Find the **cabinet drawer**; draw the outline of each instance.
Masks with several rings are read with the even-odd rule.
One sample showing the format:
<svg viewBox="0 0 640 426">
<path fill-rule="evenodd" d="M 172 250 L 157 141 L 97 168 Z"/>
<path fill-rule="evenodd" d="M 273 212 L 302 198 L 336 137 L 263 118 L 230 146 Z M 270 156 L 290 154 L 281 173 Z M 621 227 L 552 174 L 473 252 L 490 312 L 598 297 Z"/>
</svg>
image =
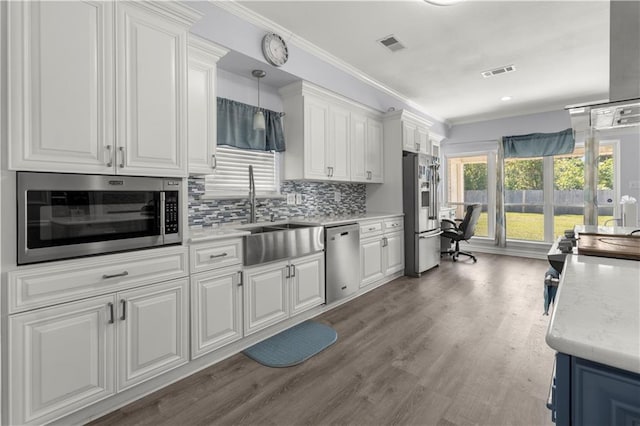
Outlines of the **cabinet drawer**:
<svg viewBox="0 0 640 426">
<path fill-rule="evenodd" d="M 394 218 L 386 219 L 384 221 L 384 227 L 383 229 L 385 233 L 398 231 L 403 229 L 404 227 L 404 217 L 398 217 Z"/>
<path fill-rule="evenodd" d="M 188 276 L 187 248 L 182 246 L 153 249 L 72 261 L 64 261 L 8 272 L 9 292 L 9 314 L 115 291 L 122 289 Z"/>
<path fill-rule="evenodd" d="M 191 273 L 196 273 L 218 268 L 226 267 L 236 265 L 242 263 L 242 238 L 232 239 L 194 245 L 190 246 L 190 259 Z"/>
<path fill-rule="evenodd" d="M 360 224 L 360 237 L 361 239 L 377 235 L 383 232 L 383 221 L 376 221 L 374 222 L 365 222 Z"/>
</svg>

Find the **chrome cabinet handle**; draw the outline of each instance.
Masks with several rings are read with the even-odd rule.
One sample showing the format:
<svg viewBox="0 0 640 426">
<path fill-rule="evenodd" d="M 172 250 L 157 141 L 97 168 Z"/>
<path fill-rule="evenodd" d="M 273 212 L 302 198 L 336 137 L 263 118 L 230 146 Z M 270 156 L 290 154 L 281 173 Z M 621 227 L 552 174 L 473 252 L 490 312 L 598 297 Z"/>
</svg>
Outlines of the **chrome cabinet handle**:
<svg viewBox="0 0 640 426">
<path fill-rule="evenodd" d="M 384 247 L 388 246 L 388 241 L 387 237 L 383 237 L 382 242 L 382 246 Z"/>
<path fill-rule="evenodd" d="M 287 265 L 286 268 L 285 278 L 290 278 L 291 276 L 291 272 L 290 265 Z"/>
<path fill-rule="evenodd" d="M 224 257 L 228 255 L 226 252 L 222 252 L 224 253 L 214 255 L 210 255 L 210 259 L 212 259 Z"/>
<path fill-rule="evenodd" d="M 109 312 L 110 316 L 108 323 L 111 324 L 115 323 L 114 322 L 114 308 L 113 303 L 109 302 L 108 305 Z"/>
<path fill-rule="evenodd" d="M 121 154 L 121 160 L 119 166 L 120 168 L 124 168 L 125 166 L 125 148 L 123 147 L 119 147 L 118 149 Z"/>
<path fill-rule="evenodd" d="M 371 227 L 367 229 L 369 230 L 367 231 L 373 231 L 377 228 L 373 227 Z"/>
<path fill-rule="evenodd" d="M 243 275 L 242 271 L 239 271 L 237 272 L 238 276 L 238 286 L 242 286 L 243 284 Z"/>
<path fill-rule="evenodd" d="M 211 162 L 211 167 L 212 169 L 216 169 L 217 167 L 217 159 L 215 154 L 210 157 L 212 157 Z"/>
<path fill-rule="evenodd" d="M 128 271 L 123 271 L 123 272 L 116 274 L 109 275 L 105 274 L 103 274 L 102 279 L 107 279 L 119 277 L 123 277 L 128 275 L 129 274 Z"/>
<path fill-rule="evenodd" d="M 327 169 L 327 176 L 330 177 L 331 175 L 331 167 L 328 166 Z"/>
<path fill-rule="evenodd" d="M 108 160 L 107 164 L 106 162 L 106 167 L 112 167 L 113 165 L 113 155 L 111 150 L 112 146 L 110 145 L 106 145 L 105 149 L 107 150 Z"/>
<path fill-rule="evenodd" d="M 292 271 L 291 277 L 295 277 L 296 275 L 296 269 L 295 265 L 291 265 Z"/>
<path fill-rule="evenodd" d="M 125 299 L 121 299 L 120 301 L 122 308 L 122 314 L 120 318 L 122 321 L 126 320 L 126 308 L 127 304 Z"/>
</svg>

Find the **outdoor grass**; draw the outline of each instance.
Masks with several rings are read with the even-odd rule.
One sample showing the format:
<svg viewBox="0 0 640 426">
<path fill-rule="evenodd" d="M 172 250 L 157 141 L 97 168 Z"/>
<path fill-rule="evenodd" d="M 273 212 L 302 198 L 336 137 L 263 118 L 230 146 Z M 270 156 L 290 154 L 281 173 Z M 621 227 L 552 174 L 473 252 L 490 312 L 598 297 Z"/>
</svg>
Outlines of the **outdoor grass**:
<svg viewBox="0 0 640 426">
<path fill-rule="evenodd" d="M 535 213 L 526 213 L 506 212 L 507 239 L 534 241 L 544 241 L 544 218 L 543 214 Z M 583 224 L 583 215 L 559 215 L 554 217 L 554 236 L 562 236 L 565 230 L 573 229 L 575 225 L 579 225 Z M 487 213 L 483 212 L 480 216 L 476 228 L 475 235 L 480 236 L 488 236 L 488 226 Z M 612 219 L 612 216 L 598 216 L 598 224 L 603 226 L 605 221 Z"/>
</svg>

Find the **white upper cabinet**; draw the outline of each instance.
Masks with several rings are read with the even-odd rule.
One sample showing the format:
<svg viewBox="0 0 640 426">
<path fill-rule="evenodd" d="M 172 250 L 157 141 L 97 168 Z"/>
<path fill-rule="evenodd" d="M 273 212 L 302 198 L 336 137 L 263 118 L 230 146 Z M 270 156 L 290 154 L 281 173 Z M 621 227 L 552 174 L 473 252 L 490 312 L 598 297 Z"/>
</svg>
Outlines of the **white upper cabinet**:
<svg viewBox="0 0 640 426">
<path fill-rule="evenodd" d="M 209 174 L 214 173 L 216 165 L 215 155 L 217 140 L 216 78 L 217 66 L 217 61 L 229 51 L 190 33 L 188 44 L 188 171 L 190 175 Z"/>
<path fill-rule="evenodd" d="M 8 61 L 9 169 L 34 171 L 108 173 L 113 170 L 110 160 L 114 144 L 114 98 L 113 93 L 114 75 L 113 26 L 114 4 L 110 2 L 7 2 L 8 14 Z"/>
<path fill-rule="evenodd" d="M 386 133 L 394 140 L 401 139 L 402 143 L 402 150 L 407 151 L 425 154 L 431 154 L 431 144 L 429 132 L 432 123 L 408 111 L 402 110 L 385 114 L 385 126 L 389 125 L 389 129 L 400 129 L 400 134 L 395 130 Z M 400 123 L 399 127 L 396 123 Z"/>
<path fill-rule="evenodd" d="M 125 2 L 34 2 L 9 2 L 9 133 L 9 168 L 15 170 L 52 171 L 86 173 L 173 176 L 186 176 L 187 30 L 200 14 L 185 6 L 168 2 L 143 3 Z"/>
<path fill-rule="evenodd" d="M 284 126 L 287 148 L 284 154 L 284 179 L 302 179 L 331 181 L 375 183 L 383 181 L 382 152 L 382 124 L 379 113 L 366 107 L 305 82 L 298 82 L 280 89 L 286 114 Z"/>
<path fill-rule="evenodd" d="M 378 120 L 352 111 L 351 116 L 351 181 L 369 183 L 379 183 L 383 182 L 383 131 L 382 123 Z"/>
</svg>

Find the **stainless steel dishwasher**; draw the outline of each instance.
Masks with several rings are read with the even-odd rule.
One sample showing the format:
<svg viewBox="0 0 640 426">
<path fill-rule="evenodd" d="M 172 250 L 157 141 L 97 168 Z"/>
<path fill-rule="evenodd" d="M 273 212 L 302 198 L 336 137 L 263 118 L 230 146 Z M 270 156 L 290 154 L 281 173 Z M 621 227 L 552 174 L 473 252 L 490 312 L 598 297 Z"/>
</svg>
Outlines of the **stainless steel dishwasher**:
<svg viewBox="0 0 640 426">
<path fill-rule="evenodd" d="M 349 224 L 338 226 L 325 228 L 326 283 L 326 303 L 329 304 L 356 292 L 359 287 L 359 267 L 360 263 L 359 248 L 359 224 Z"/>
</svg>

